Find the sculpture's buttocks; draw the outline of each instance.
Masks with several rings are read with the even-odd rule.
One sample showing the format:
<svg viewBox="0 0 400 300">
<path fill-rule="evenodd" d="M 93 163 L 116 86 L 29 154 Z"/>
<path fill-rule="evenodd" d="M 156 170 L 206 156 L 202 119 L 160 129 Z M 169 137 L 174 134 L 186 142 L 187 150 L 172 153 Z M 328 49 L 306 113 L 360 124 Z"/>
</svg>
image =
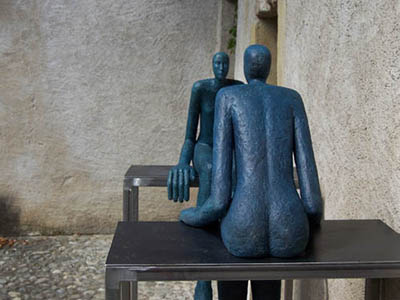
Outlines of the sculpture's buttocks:
<svg viewBox="0 0 400 300">
<path fill-rule="evenodd" d="M 294 150 L 295 140 L 294 122 L 295 118 L 296 94 L 291 90 L 263 84 L 253 84 L 224 89 L 219 96 L 220 101 L 227 101 L 228 118 L 231 116 L 237 167 L 237 186 L 234 198 L 231 203 L 228 211 L 221 224 L 222 237 L 229 251 L 238 256 L 293 256 L 304 250 L 308 240 L 308 223 L 305 210 L 295 188 L 293 176 L 292 154 Z"/>
</svg>

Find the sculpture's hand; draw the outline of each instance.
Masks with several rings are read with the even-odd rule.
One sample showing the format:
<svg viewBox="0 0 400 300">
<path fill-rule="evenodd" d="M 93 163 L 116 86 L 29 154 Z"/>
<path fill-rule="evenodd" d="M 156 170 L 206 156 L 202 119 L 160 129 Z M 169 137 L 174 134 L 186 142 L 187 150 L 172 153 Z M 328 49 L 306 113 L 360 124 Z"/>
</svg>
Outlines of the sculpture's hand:
<svg viewBox="0 0 400 300">
<path fill-rule="evenodd" d="M 179 199 L 179 202 L 183 202 L 183 200 L 188 201 L 190 197 L 190 181 L 193 181 L 195 178 L 195 172 L 193 168 L 189 165 L 178 164 L 178 165 L 172 168 L 169 172 L 167 183 L 168 187 L 168 199 L 177 202 Z"/>
<path fill-rule="evenodd" d="M 199 213 L 197 208 L 193 207 L 187 209 L 185 209 L 181 211 L 179 218 L 179 220 L 183 222 L 188 225 L 194 226 L 198 226 L 197 221 L 198 213 Z"/>
</svg>

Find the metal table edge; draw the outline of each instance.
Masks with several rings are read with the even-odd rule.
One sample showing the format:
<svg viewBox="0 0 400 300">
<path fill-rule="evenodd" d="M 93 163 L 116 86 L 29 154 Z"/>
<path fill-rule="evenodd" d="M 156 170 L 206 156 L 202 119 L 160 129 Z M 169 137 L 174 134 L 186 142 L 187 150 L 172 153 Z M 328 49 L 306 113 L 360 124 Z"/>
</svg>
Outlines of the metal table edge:
<svg viewBox="0 0 400 300">
<path fill-rule="evenodd" d="M 123 268 L 138 272 L 155 271 L 159 270 L 162 271 L 171 270 L 184 271 L 188 269 L 192 270 L 194 269 L 199 270 L 206 269 L 208 270 L 213 269 L 218 270 L 227 269 L 240 271 L 244 269 L 248 270 L 250 269 L 255 270 L 283 270 L 281 269 L 290 270 L 304 270 L 304 268 L 318 270 L 348 270 L 377 269 L 398 269 L 400 272 L 400 261 L 386 261 L 382 262 L 370 262 L 366 263 L 352 262 L 331 262 L 327 263 L 323 262 L 304 262 L 282 263 L 245 263 L 223 264 L 170 264 L 160 265 L 138 264 L 113 264 L 107 263 L 105 264 L 106 268 Z"/>
</svg>

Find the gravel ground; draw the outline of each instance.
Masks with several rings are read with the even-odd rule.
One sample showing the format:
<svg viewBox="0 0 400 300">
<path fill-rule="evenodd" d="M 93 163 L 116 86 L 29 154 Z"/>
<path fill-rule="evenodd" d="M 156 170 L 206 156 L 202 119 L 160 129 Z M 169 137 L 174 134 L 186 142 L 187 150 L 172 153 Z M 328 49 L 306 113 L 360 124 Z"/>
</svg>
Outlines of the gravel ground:
<svg viewBox="0 0 400 300">
<path fill-rule="evenodd" d="M 101 235 L 83 236 L 75 235 L 68 236 L 44 237 L 46 236 L 7 238 L 2 240 L 0 251 L 0 300 L 13 299 L 104 299 L 104 264 L 112 239 L 112 235 Z M 139 282 L 139 300 L 182 299 L 191 300 L 195 282 Z M 7 245 L 10 240 L 12 245 Z"/>
</svg>

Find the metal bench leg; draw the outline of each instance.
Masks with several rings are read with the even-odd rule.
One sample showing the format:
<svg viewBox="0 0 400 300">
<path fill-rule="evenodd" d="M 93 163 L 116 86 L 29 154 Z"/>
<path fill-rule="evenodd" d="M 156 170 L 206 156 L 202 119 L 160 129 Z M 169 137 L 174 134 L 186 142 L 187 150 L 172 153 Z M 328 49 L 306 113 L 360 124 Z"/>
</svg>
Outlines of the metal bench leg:
<svg viewBox="0 0 400 300">
<path fill-rule="evenodd" d="M 139 188 L 136 186 L 129 186 L 130 182 L 124 182 L 123 195 L 123 221 L 138 221 L 138 206 Z"/>
<path fill-rule="evenodd" d="M 137 300 L 138 298 L 138 285 L 137 281 L 131 281 L 130 284 L 130 298 L 131 296 L 130 300 Z"/>
<path fill-rule="evenodd" d="M 125 282 L 125 281 L 120 283 L 121 291 L 121 299 L 124 300 L 131 300 L 130 289 L 130 282 Z"/>
<path fill-rule="evenodd" d="M 136 186 L 132 186 L 131 189 L 130 194 L 129 213 L 128 221 L 135 222 L 139 221 L 138 220 L 138 208 L 139 188 Z"/>
<path fill-rule="evenodd" d="M 120 287 L 118 279 L 117 273 L 113 270 L 106 269 L 105 282 L 105 296 L 106 300 L 120 300 Z"/>
<path fill-rule="evenodd" d="M 383 279 L 366 279 L 365 286 L 365 300 L 384 300 L 383 289 L 383 285 L 384 283 Z"/>
<path fill-rule="evenodd" d="M 105 288 L 106 300 L 137 300 L 137 280 L 136 273 L 129 271 L 125 269 L 115 268 L 106 269 L 105 284 Z"/>
<path fill-rule="evenodd" d="M 137 300 L 138 297 L 137 292 L 137 283 L 136 281 L 132 281 L 130 282 L 121 282 L 121 299 L 124 300 Z"/>
<path fill-rule="evenodd" d="M 123 221 L 128 221 L 129 219 L 129 204 L 131 196 L 131 191 L 129 185 L 128 187 L 126 182 L 124 182 L 123 195 Z"/>
<path fill-rule="evenodd" d="M 293 300 L 293 280 L 284 280 L 284 300 Z"/>
</svg>

